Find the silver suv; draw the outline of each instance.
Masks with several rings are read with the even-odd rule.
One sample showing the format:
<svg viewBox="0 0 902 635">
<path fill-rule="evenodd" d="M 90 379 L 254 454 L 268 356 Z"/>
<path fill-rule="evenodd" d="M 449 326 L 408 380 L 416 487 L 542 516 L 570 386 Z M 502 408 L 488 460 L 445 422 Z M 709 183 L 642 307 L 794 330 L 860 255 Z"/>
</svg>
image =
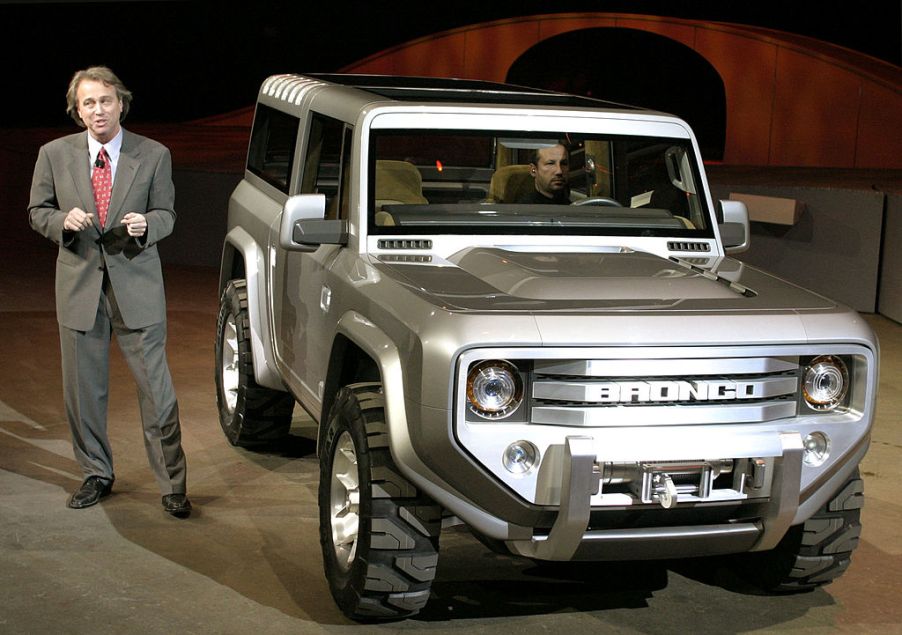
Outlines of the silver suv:
<svg viewBox="0 0 902 635">
<path fill-rule="evenodd" d="M 320 531 L 326 577 L 338 606 L 353 619 L 401 618 L 424 607 L 436 572 L 441 527 L 464 523 L 491 548 L 541 561 L 627 560 L 719 555 L 765 590 L 811 589 L 841 575 L 858 541 L 862 486 L 857 467 L 868 447 L 877 387 L 878 347 L 873 333 L 854 311 L 729 257 L 749 246 L 748 216 L 742 203 L 712 201 L 696 140 L 686 123 L 672 116 L 563 94 L 473 81 L 369 76 L 281 75 L 266 79 L 259 93 L 244 177 L 231 197 L 220 279 L 221 301 L 216 347 L 216 388 L 222 427 L 230 442 L 240 446 L 276 442 L 287 434 L 296 402 L 318 425 Z M 537 151 L 560 144 L 567 148 L 566 199 L 556 204 L 536 203 L 530 165 Z"/>
</svg>

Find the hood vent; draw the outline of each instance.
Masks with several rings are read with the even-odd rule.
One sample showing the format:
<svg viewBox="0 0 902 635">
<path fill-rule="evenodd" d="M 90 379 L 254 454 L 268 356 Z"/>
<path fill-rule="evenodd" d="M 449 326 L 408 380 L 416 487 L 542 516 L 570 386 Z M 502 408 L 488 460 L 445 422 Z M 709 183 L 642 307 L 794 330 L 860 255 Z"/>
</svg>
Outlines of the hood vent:
<svg viewBox="0 0 902 635">
<path fill-rule="evenodd" d="M 689 252 L 711 252 L 710 244 L 706 242 L 687 242 L 669 241 L 667 244 L 668 250 L 672 251 Z"/>
<path fill-rule="evenodd" d="M 392 250 L 428 250 L 432 249 L 433 243 L 430 239 L 387 239 L 378 241 L 377 245 L 379 249 Z"/>
<path fill-rule="evenodd" d="M 425 264 L 431 263 L 434 258 L 430 255 L 423 255 L 392 254 L 379 256 L 379 260 L 386 263 Z"/>
</svg>

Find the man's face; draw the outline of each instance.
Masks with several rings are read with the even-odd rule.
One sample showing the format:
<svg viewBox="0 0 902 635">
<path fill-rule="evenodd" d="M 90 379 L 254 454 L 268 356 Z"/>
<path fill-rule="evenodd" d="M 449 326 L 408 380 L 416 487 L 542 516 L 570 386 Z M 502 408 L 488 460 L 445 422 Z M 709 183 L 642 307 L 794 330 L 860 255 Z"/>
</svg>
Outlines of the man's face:
<svg viewBox="0 0 902 635">
<path fill-rule="evenodd" d="M 532 167 L 532 174 L 535 179 L 535 184 L 537 191 L 551 199 L 559 192 L 566 188 L 569 168 L 569 158 L 566 149 L 561 145 L 556 145 L 551 147 L 538 150 L 538 163 Z"/>
<path fill-rule="evenodd" d="M 102 143 L 106 143 L 113 139 L 119 132 L 120 126 L 119 122 L 122 111 L 122 103 L 114 87 L 99 81 L 84 79 L 79 84 L 76 91 L 79 116 L 91 135 Z"/>
</svg>

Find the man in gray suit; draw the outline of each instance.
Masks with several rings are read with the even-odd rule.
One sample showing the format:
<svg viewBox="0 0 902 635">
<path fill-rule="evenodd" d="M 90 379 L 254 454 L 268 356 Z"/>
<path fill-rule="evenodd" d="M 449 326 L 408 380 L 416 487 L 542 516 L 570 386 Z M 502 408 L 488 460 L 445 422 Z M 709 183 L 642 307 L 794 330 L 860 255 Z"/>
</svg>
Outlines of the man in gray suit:
<svg viewBox="0 0 902 635">
<path fill-rule="evenodd" d="M 191 505 L 186 494 L 186 460 L 182 449 L 178 406 L 166 358 L 166 309 L 162 272 L 156 244 L 171 233 L 175 219 L 170 153 L 164 145 L 122 129 L 120 122 L 128 112 L 132 95 L 107 67 L 94 67 L 75 73 L 67 94 L 69 115 L 88 131 L 55 140 L 40 148 L 32 183 L 29 210 L 31 228 L 59 245 L 56 267 L 56 308 L 60 333 L 64 397 L 76 458 L 86 478 L 67 503 L 70 508 L 87 508 L 111 493 L 114 477 L 112 456 L 107 430 L 109 347 L 113 333 L 137 383 L 145 446 L 150 464 L 162 495 L 163 509 L 178 518 L 190 515 Z"/>
</svg>

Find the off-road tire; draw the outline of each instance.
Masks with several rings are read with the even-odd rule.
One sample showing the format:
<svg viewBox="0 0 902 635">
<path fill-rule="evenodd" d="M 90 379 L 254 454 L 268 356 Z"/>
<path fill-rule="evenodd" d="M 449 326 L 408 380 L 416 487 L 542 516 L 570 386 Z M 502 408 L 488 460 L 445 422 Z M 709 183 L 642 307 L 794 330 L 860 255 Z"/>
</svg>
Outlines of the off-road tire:
<svg viewBox="0 0 902 635">
<path fill-rule="evenodd" d="M 342 388 L 337 395 L 328 420 L 320 463 L 319 499 L 321 544 L 326 578 L 335 602 L 347 617 L 360 621 L 400 619 L 417 613 L 427 603 L 438 560 L 438 540 L 441 528 L 441 509 L 419 491 L 396 470 L 390 455 L 381 383 L 361 383 Z M 341 524 L 350 517 L 341 510 L 356 514 L 356 536 L 353 528 L 342 538 L 343 526 L 334 530 L 333 522 Z M 356 507 L 345 504 L 358 500 Z"/>
<path fill-rule="evenodd" d="M 221 426 L 229 442 L 235 446 L 249 447 L 273 442 L 287 435 L 291 424 L 294 400 L 289 393 L 260 386 L 255 380 L 251 340 L 246 281 L 242 279 L 233 279 L 227 284 L 221 298 L 215 346 L 215 378 L 217 402 Z"/>
<path fill-rule="evenodd" d="M 810 590 L 828 584 L 840 576 L 849 566 L 852 553 L 858 544 L 861 530 L 860 511 L 864 503 L 863 484 L 857 469 L 852 476 L 827 503 L 804 524 L 792 527 L 775 549 L 766 552 L 745 554 L 739 557 L 737 563 L 737 573 L 762 590 L 777 593 L 790 593 Z"/>
</svg>

